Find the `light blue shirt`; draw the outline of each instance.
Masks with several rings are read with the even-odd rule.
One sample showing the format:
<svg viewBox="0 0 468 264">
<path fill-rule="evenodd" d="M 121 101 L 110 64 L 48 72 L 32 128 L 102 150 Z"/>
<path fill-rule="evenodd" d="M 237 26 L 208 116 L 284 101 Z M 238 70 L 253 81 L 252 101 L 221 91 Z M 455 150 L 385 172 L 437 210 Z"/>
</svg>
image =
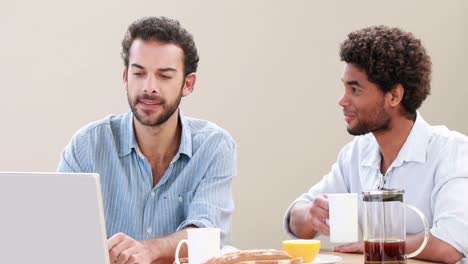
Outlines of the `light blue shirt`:
<svg viewBox="0 0 468 264">
<path fill-rule="evenodd" d="M 231 188 L 233 176 L 237 174 L 236 153 L 236 144 L 230 135 L 223 129 L 210 122 L 186 117 L 180 111 L 179 118 L 182 125 L 181 142 L 179 150 L 163 176 L 154 188 L 151 167 L 148 161 L 138 148 L 133 127 L 133 114 L 129 112 L 121 115 L 112 115 L 84 127 L 75 134 L 61 155 L 58 172 L 91 172 L 100 174 L 107 233 L 108 237 L 121 232 L 139 240 L 169 235 L 190 225 L 201 227 L 216 227 L 221 229 L 222 243 L 227 243 L 229 239 L 231 217 L 234 207 Z"/>
<path fill-rule="evenodd" d="M 468 257 L 468 138 L 460 133 L 448 130 L 445 126 L 429 126 L 419 114 L 408 137 L 394 161 L 388 169 L 385 175 L 385 188 L 405 190 L 405 197 L 406 203 L 413 205 L 422 211 L 429 221 L 430 231 L 432 235 L 452 245 L 459 251 Z M 381 157 L 379 146 L 373 134 L 369 133 L 363 136 L 358 136 L 341 150 L 336 162 L 332 167 L 330 172 L 318 183 L 292 203 L 285 216 L 285 229 L 291 234 L 289 227 L 289 211 L 293 204 L 299 200 L 313 201 L 315 197 L 323 193 L 360 193 L 364 190 L 376 190 L 383 176 L 380 171 Z M 408 210 L 407 233 L 416 233 L 423 230 L 423 225 L 417 216 Z M 360 225 L 362 231 L 362 220 L 360 216 Z M 463 263 L 468 263 L 466 257 Z"/>
</svg>

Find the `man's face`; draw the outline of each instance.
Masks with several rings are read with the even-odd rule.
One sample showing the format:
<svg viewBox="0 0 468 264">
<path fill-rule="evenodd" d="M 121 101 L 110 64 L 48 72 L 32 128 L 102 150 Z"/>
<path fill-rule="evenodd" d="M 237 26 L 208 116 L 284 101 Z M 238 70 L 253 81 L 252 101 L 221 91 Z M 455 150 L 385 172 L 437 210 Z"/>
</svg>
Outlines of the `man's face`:
<svg viewBox="0 0 468 264">
<path fill-rule="evenodd" d="M 345 89 L 344 95 L 339 102 L 339 106 L 343 107 L 344 117 L 348 125 L 346 130 L 352 135 L 362 135 L 371 132 L 380 132 L 388 129 L 391 121 L 391 117 L 386 108 L 385 94 L 376 84 L 369 81 L 366 72 L 353 64 L 348 64 L 345 65 L 342 79 Z"/>
<path fill-rule="evenodd" d="M 183 50 L 176 45 L 157 41 L 145 41 L 137 38 L 132 44 L 129 51 L 129 64 L 124 73 L 124 84 L 126 85 L 128 101 L 134 115 L 137 121 L 146 126 L 159 126 L 168 120 L 177 110 L 181 100 L 181 97 L 189 94 L 191 90 L 186 88 L 186 81 L 184 77 Z"/>
</svg>

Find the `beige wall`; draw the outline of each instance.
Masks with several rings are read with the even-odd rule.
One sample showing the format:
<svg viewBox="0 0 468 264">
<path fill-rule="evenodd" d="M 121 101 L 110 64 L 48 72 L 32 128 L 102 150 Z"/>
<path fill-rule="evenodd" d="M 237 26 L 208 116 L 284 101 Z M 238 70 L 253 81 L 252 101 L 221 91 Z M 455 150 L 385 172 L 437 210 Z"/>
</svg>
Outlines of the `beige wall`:
<svg viewBox="0 0 468 264">
<path fill-rule="evenodd" d="M 427 121 L 433 124 L 443 124 L 468 135 L 467 108 L 461 104 L 468 101 L 467 83 L 468 63 L 468 1 L 311 1 L 146 1 L 60 1 L 44 0 L 27 3 L 11 1 L 0 4 L 0 77 L 1 83 L 0 114 L 2 121 L 0 136 L 0 170 L 41 171 L 55 171 L 60 152 L 74 132 L 86 123 L 108 114 L 128 111 L 121 79 L 122 65 L 119 56 L 121 39 L 128 23 L 143 15 L 163 15 L 178 18 L 186 28 L 194 34 L 201 57 L 198 83 L 194 93 L 183 101 L 183 108 L 186 115 L 212 120 L 230 131 L 238 143 L 239 157 L 239 174 L 234 183 L 236 207 L 233 225 L 234 244 L 242 248 L 279 248 L 281 240 L 285 238 L 282 228 L 282 216 L 289 203 L 327 172 L 341 147 L 349 140 L 337 102 L 343 90 L 340 79 L 343 65 L 338 59 L 338 46 L 350 31 L 368 25 L 383 24 L 402 27 L 420 36 L 432 57 L 434 66 L 433 91 L 421 111 Z"/>
</svg>

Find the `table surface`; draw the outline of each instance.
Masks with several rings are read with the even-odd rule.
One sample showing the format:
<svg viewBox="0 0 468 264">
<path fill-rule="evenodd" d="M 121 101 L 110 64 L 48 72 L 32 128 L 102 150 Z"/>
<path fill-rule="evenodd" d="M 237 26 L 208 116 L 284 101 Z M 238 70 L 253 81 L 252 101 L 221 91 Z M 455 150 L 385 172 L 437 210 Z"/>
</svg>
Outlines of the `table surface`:
<svg viewBox="0 0 468 264">
<path fill-rule="evenodd" d="M 341 264 L 360 264 L 364 263 L 364 259 L 363 254 L 351 254 L 334 252 L 326 251 L 321 251 L 320 254 L 327 254 L 332 255 L 339 256 L 343 258 L 343 261 L 338 263 Z M 435 263 L 433 262 L 425 261 L 413 259 L 408 259 L 406 264 L 416 264 L 431 263 Z"/>
</svg>

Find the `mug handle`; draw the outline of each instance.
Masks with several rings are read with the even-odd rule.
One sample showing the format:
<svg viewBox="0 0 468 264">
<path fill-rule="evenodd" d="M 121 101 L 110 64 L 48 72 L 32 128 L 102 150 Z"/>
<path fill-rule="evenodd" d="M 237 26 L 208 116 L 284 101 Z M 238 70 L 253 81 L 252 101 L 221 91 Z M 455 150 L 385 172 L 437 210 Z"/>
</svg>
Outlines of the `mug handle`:
<svg viewBox="0 0 468 264">
<path fill-rule="evenodd" d="M 425 247 L 427 244 L 429 237 L 429 227 L 427 219 L 421 211 L 412 205 L 406 204 L 406 207 L 412 209 L 420 218 L 421 219 L 424 226 L 424 239 L 422 243 L 418 249 L 410 254 L 406 254 L 405 256 L 406 258 L 410 258 L 414 257 L 420 253 Z"/>
<path fill-rule="evenodd" d="M 182 239 L 184 240 L 180 240 L 176 248 L 175 257 L 175 263 L 177 264 L 181 264 L 179 260 L 179 252 L 181 247 L 184 243 L 188 245 L 188 240 L 186 239 Z"/>
</svg>

